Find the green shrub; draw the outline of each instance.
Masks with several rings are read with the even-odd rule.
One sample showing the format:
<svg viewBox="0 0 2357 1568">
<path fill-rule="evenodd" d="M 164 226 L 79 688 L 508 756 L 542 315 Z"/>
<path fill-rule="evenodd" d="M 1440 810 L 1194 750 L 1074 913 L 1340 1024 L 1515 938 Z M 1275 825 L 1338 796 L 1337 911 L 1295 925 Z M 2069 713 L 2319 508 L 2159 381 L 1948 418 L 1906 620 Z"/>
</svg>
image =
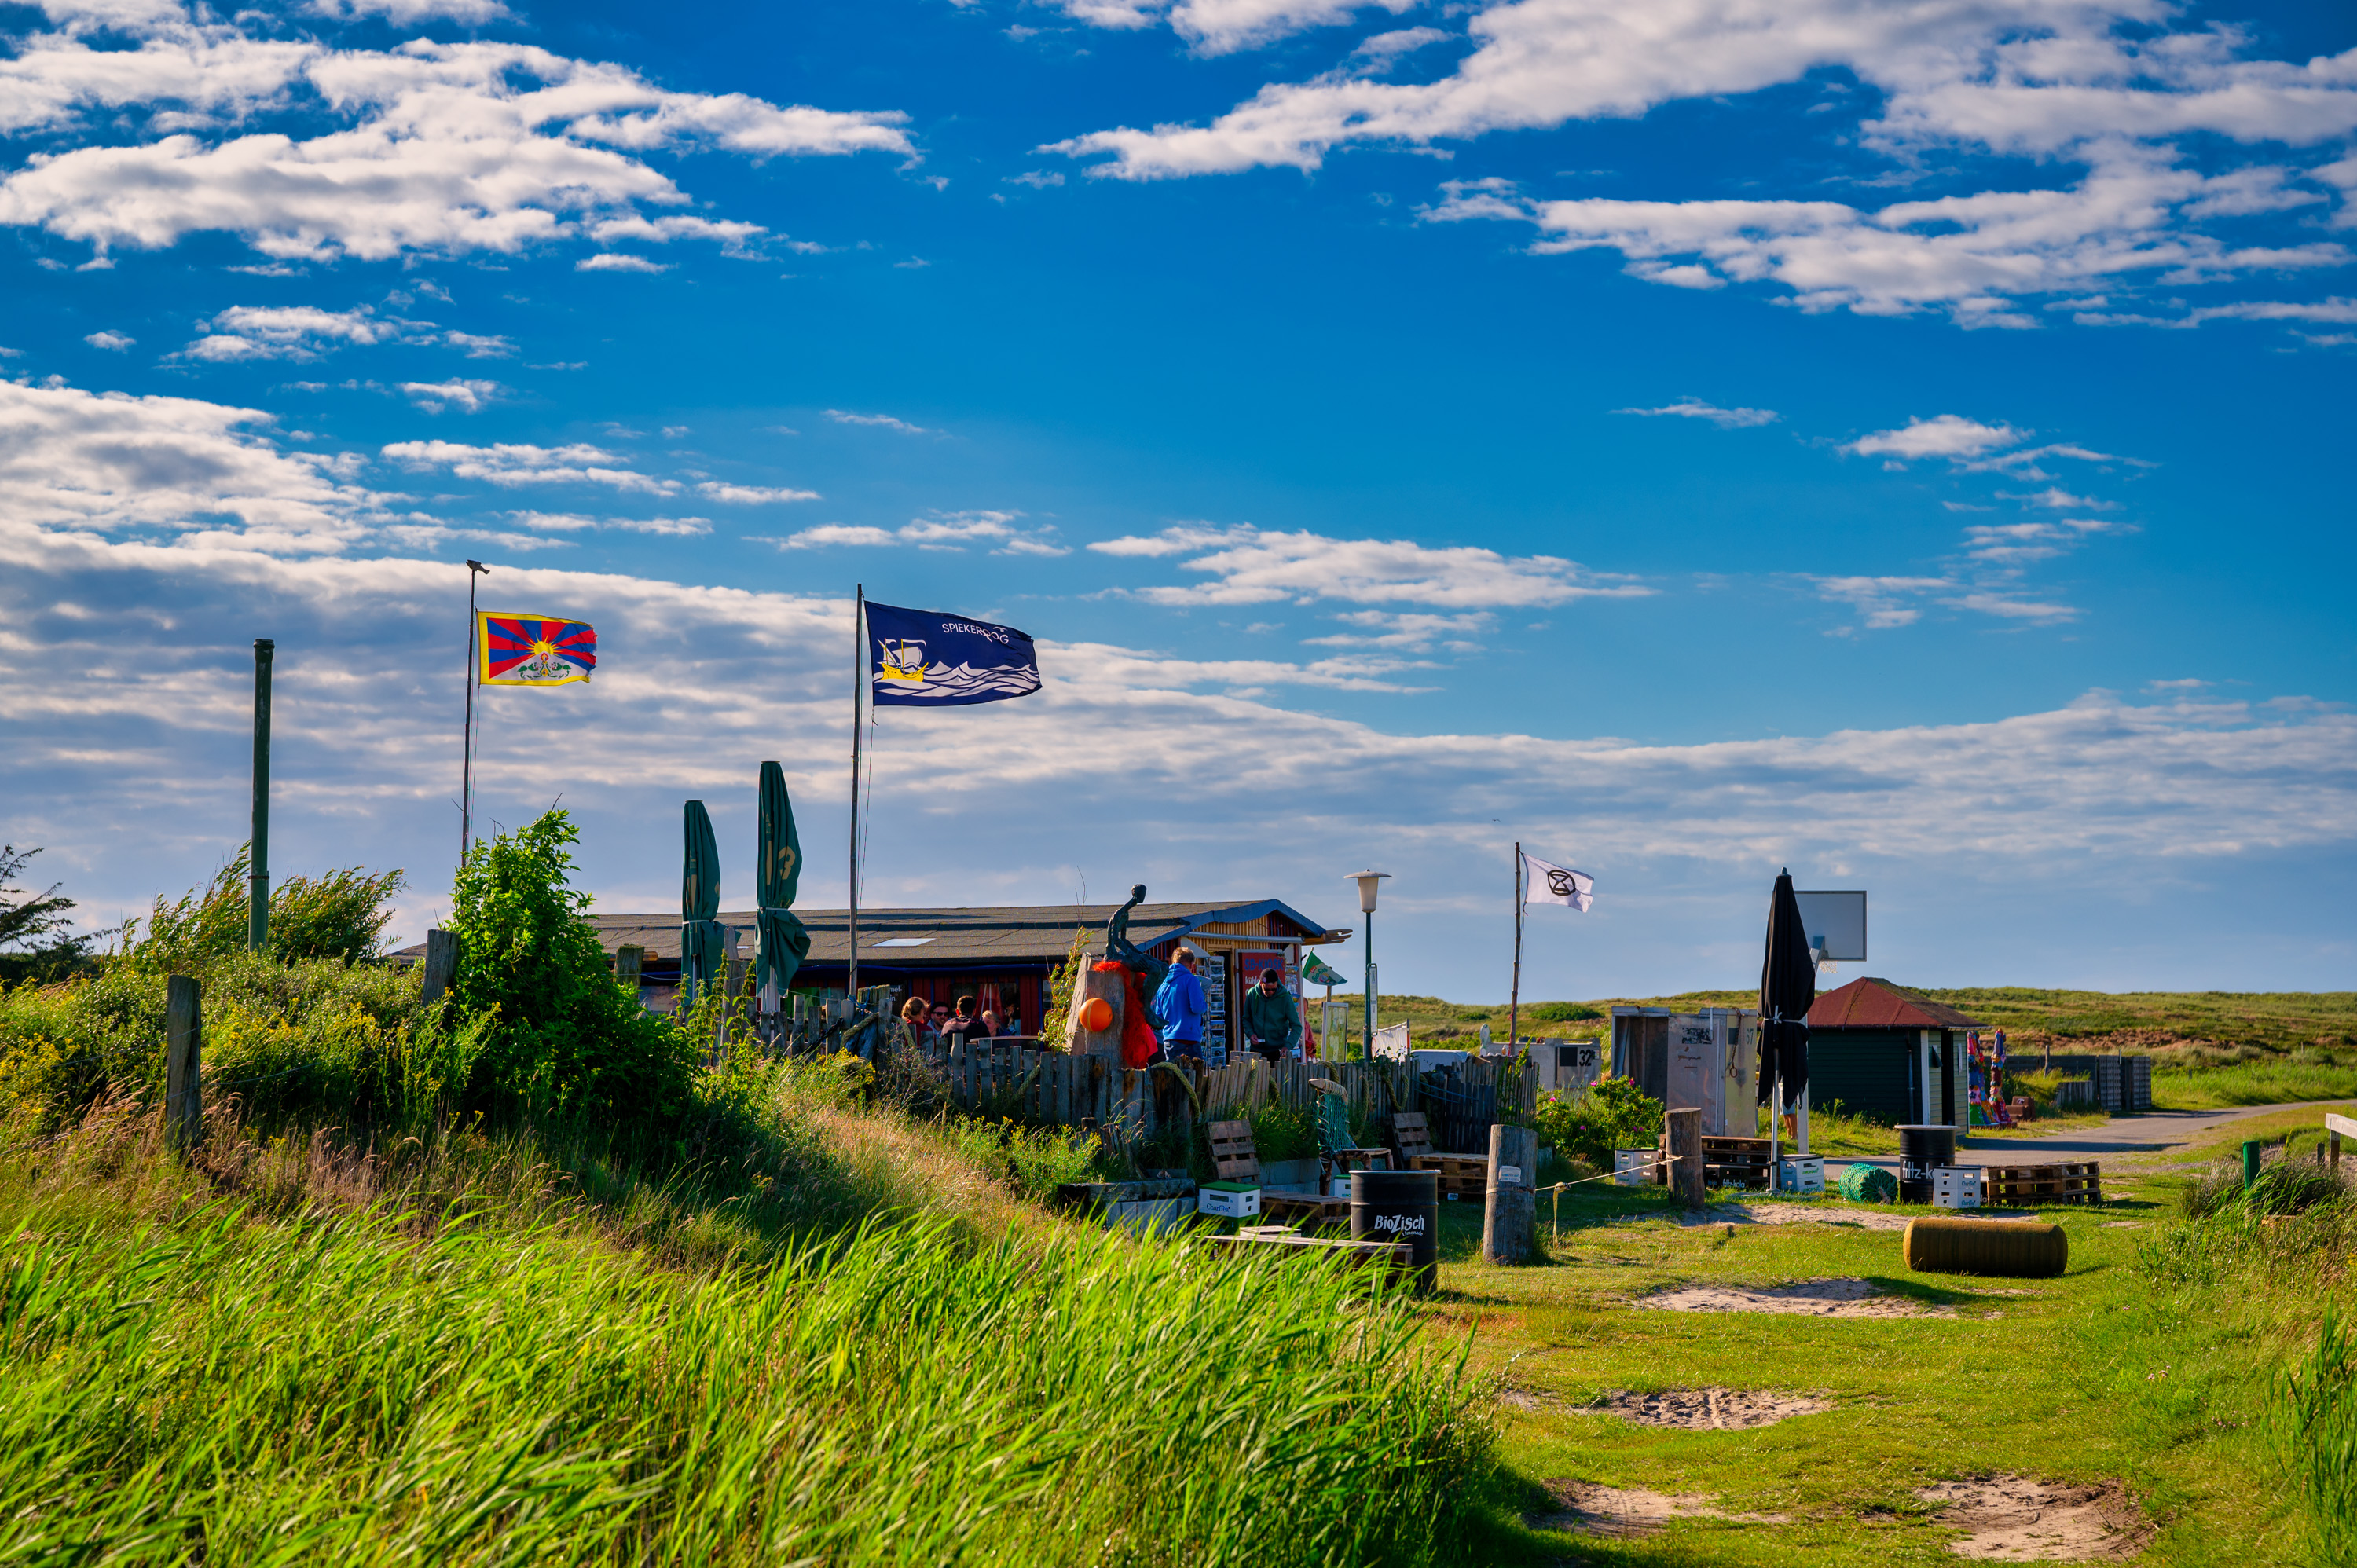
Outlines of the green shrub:
<svg viewBox="0 0 2357 1568">
<path fill-rule="evenodd" d="M 1597 1169 L 1609 1168 L 1615 1147 L 1652 1147 L 1661 1132 L 1663 1112 L 1662 1103 L 1644 1094 L 1632 1079 L 1607 1076 L 1585 1092 L 1546 1091 L 1539 1094 L 1534 1123 L 1542 1144 L 1555 1150 L 1559 1158 L 1579 1160 Z"/>
<path fill-rule="evenodd" d="M 267 951 L 287 963 L 330 959 L 354 963 L 376 957 L 383 930 L 393 918 L 389 904 L 404 884 L 406 875 L 399 869 L 371 875 L 356 867 L 330 871 L 319 878 L 287 876 L 270 889 Z M 242 845 L 204 890 L 193 890 L 169 905 L 159 896 L 146 922 L 146 933 L 132 941 L 128 957 L 135 965 L 159 972 L 191 972 L 208 961 L 249 950 L 251 845 Z"/>
<path fill-rule="evenodd" d="M 1060 1185 L 1098 1181 L 1104 1151 L 1101 1137 L 1061 1128 L 1028 1126 L 1011 1119 L 950 1117 L 941 1122 L 949 1144 L 1000 1176 L 1017 1192 L 1037 1201 L 1047 1201 Z"/>
<path fill-rule="evenodd" d="M 1523 1010 L 1524 1016 L 1541 1023 L 1560 1023 L 1598 1019 L 1606 1016 L 1601 1011 L 1588 1004 L 1570 1002 L 1546 1002 L 1526 1005 Z"/>
<path fill-rule="evenodd" d="M 700 1048 L 688 1032 L 649 1012 L 616 980 L 595 930 L 581 918 L 593 900 L 568 886 L 578 832 L 565 811 L 554 809 L 525 828 L 474 844 L 457 874 L 449 928 L 462 943 L 453 996 L 462 1014 L 496 1015 L 472 1069 L 471 1096 L 490 1110 L 542 1114 L 589 1113 L 618 1121 L 662 1122 L 685 1111 Z"/>
</svg>

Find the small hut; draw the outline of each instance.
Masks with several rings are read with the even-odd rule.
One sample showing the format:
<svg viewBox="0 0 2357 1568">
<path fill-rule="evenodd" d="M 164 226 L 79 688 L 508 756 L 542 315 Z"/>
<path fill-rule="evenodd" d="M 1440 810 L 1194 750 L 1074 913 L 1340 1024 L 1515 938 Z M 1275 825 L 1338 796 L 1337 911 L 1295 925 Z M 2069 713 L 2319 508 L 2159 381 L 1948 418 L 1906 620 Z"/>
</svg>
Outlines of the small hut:
<svg viewBox="0 0 2357 1568">
<path fill-rule="evenodd" d="M 1966 1035 L 1984 1026 L 1957 1010 L 1922 997 L 1882 979 L 1864 977 L 1819 996 L 1809 1012 L 1809 1097 L 1812 1106 L 1827 1108 L 1838 1100 L 1844 1112 L 1899 1123 L 1964 1125 L 1970 1110 Z"/>
</svg>

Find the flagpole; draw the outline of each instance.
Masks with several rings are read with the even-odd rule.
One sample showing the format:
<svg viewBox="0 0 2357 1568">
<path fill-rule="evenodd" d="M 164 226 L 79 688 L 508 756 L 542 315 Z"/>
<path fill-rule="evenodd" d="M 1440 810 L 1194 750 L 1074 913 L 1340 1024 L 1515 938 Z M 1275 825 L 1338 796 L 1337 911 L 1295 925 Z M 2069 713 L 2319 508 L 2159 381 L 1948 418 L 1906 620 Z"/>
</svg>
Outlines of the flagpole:
<svg viewBox="0 0 2357 1568">
<path fill-rule="evenodd" d="M 865 671 L 864 585 L 856 585 L 854 633 L 854 696 L 852 736 L 850 838 L 848 875 L 849 889 L 848 914 L 849 952 L 846 992 L 855 999 L 858 991 L 858 822 L 860 782 L 860 701 Z"/>
<path fill-rule="evenodd" d="M 1519 974 L 1522 953 L 1524 897 L 1523 881 L 1525 864 L 1521 846 L 1518 840 L 1514 846 L 1514 944 L 1512 987 L 1510 997 L 1510 1023 L 1508 1045 L 1511 1049 L 1518 1039 L 1519 999 Z"/>
<path fill-rule="evenodd" d="M 468 559 L 466 564 L 469 570 L 469 595 L 466 717 L 462 746 L 462 825 L 461 865 L 471 843 L 471 798 L 472 728 L 479 666 L 477 644 L 479 626 L 476 605 L 476 578 L 490 569 L 478 560 Z"/>
</svg>

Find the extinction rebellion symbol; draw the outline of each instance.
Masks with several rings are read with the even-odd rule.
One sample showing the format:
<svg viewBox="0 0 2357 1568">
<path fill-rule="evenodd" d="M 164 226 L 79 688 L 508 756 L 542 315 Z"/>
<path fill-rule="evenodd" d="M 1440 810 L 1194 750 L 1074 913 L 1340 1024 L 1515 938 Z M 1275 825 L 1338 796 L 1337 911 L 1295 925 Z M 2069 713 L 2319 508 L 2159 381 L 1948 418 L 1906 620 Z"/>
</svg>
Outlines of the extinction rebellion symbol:
<svg viewBox="0 0 2357 1568">
<path fill-rule="evenodd" d="M 1546 878 L 1550 892 L 1560 897 L 1574 897 L 1577 891 L 1571 871 L 1560 868 L 1548 868 Z"/>
</svg>

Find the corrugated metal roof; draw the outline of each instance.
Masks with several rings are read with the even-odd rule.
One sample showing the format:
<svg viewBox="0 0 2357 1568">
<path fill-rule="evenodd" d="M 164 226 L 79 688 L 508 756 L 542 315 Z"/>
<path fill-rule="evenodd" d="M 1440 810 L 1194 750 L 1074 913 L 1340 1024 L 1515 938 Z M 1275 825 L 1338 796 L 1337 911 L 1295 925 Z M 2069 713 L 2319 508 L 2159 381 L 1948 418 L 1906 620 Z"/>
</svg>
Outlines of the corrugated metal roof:
<svg viewBox="0 0 2357 1568">
<path fill-rule="evenodd" d="M 1090 931 L 1093 946 L 1119 905 L 862 909 L 859 950 L 861 963 L 1023 963 L 1060 960 L 1069 952 L 1076 927 Z M 1209 924 L 1237 925 L 1272 917 L 1280 932 L 1289 927 L 1308 943 L 1345 940 L 1351 933 L 1321 927 L 1276 899 L 1250 902 L 1144 903 L 1131 912 L 1131 939 L 1147 947 Z M 680 921 L 674 913 L 593 913 L 585 917 L 609 952 L 627 943 L 642 947 L 649 960 L 673 963 L 678 960 Z M 806 963 L 845 964 L 849 957 L 847 909 L 795 909 L 813 939 Z M 738 956 L 749 956 L 756 917 L 752 910 L 723 911 L 717 920 L 737 929 Z M 421 959 L 421 944 L 393 955 L 397 959 Z"/>
<path fill-rule="evenodd" d="M 1917 995 L 1880 978 L 1862 977 L 1817 998 L 1806 1017 L 1810 1029 L 1831 1028 L 1886 1029 L 1953 1028 L 1978 1029 L 1986 1026 L 1957 1010 Z"/>
</svg>

